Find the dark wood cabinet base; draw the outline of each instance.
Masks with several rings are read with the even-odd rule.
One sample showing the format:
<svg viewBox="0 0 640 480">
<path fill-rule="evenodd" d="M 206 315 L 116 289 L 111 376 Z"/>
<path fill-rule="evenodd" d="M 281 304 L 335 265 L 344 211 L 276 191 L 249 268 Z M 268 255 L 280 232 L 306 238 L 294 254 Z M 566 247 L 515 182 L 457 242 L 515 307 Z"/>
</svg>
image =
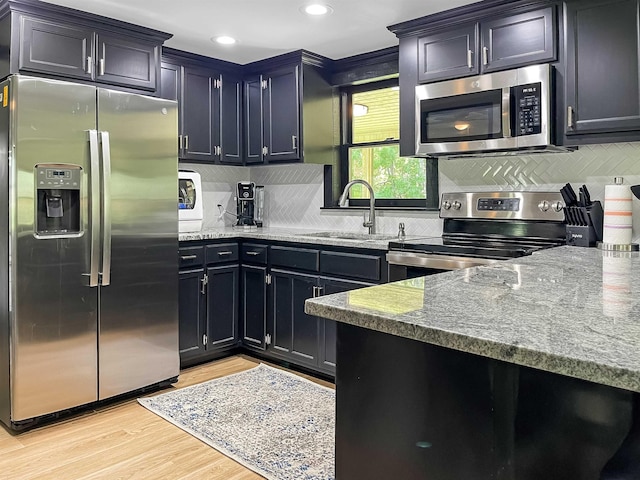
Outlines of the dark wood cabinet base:
<svg viewBox="0 0 640 480">
<path fill-rule="evenodd" d="M 638 419 L 639 397 L 635 393 L 515 365 L 339 323 L 337 334 L 337 361 L 336 476 L 339 480 L 400 478 L 404 480 L 432 478 L 440 480 L 484 479 L 509 480 L 604 480 L 640 478 L 640 423 Z"/>
</svg>

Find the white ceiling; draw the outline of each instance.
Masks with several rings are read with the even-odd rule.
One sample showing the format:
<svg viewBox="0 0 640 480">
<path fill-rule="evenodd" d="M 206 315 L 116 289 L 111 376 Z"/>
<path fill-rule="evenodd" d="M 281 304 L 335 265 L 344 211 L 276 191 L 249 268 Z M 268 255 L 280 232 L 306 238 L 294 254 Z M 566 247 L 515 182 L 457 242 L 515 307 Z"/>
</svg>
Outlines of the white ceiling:
<svg viewBox="0 0 640 480">
<path fill-rule="evenodd" d="M 333 59 L 337 59 L 397 45 L 397 38 L 385 28 L 390 25 L 471 3 L 478 0 L 326 0 L 334 12 L 322 18 L 306 16 L 299 10 L 313 1 L 305 0 L 44 0 L 50 3 L 66 6 L 171 33 L 173 37 L 164 44 L 169 47 L 243 64 L 295 50 L 304 49 Z M 224 46 L 213 43 L 210 38 L 225 34 L 237 38 L 237 44 L 230 46 Z"/>
</svg>

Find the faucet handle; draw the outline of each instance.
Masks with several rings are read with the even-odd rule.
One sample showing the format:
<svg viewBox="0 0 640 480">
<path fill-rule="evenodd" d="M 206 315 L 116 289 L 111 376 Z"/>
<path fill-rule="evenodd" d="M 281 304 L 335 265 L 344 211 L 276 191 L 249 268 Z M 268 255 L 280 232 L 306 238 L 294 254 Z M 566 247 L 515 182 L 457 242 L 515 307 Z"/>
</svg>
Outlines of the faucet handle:
<svg viewBox="0 0 640 480">
<path fill-rule="evenodd" d="M 403 222 L 400 222 L 398 227 L 399 229 L 398 234 L 398 238 L 400 241 L 404 241 L 406 237 L 405 230 L 405 226 Z"/>
</svg>

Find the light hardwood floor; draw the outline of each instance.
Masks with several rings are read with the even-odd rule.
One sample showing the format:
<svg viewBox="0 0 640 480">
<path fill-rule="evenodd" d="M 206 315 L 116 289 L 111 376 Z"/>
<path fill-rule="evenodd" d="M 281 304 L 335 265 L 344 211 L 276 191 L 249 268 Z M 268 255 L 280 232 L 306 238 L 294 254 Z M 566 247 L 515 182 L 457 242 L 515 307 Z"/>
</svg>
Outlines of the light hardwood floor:
<svg viewBox="0 0 640 480">
<path fill-rule="evenodd" d="M 234 480 L 262 479 L 258 475 L 149 411 L 138 404 L 134 398 L 83 413 L 77 416 L 15 435 L 0 427 L 0 479 L 23 480 L 132 479 L 177 480 L 181 479 Z M 183 370 L 178 381 L 172 388 L 180 388 L 245 370 L 253 367 L 260 362 L 243 354 Z M 332 383 L 301 375 L 323 385 L 332 387 Z"/>
</svg>

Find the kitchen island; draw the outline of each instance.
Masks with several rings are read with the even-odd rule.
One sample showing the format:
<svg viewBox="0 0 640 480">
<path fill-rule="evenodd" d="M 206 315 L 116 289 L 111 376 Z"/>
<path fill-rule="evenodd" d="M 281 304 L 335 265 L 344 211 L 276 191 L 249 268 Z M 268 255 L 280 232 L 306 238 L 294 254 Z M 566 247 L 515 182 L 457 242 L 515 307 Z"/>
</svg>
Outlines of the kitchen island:
<svg viewBox="0 0 640 480">
<path fill-rule="evenodd" d="M 342 480 L 354 478 L 452 479 L 561 480 L 640 479 L 640 284 L 640 254 L 609 253 L 589 248 L 559 247 L 491 266 L 456 271 L 307 300 L 306 312 L 338 321 L 337 365 L 336 475 Z"/>
</svg>

